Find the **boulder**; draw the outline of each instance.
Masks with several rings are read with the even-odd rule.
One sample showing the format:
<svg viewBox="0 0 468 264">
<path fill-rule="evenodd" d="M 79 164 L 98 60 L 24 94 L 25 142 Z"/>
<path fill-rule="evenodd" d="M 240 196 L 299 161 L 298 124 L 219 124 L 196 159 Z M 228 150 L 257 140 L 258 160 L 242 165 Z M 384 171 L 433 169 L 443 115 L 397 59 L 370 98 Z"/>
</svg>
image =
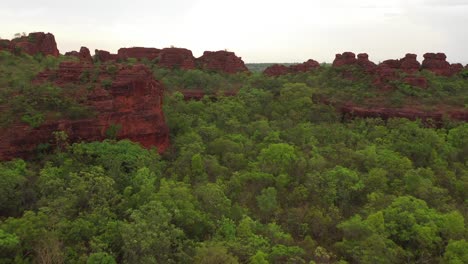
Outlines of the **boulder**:
<svg viewBox="0 0 468 264">
<path fill-rule="evenodd" d="M 234 52 L 222 51 L 205 51 L 201 57 L 197 59 L 197 63 L 201 69 L 206 70 L 222 72 L 232 74 L 242 72 L 247 72 L 249 71 L 240 57 L 237 57 Z"/>
</svg>

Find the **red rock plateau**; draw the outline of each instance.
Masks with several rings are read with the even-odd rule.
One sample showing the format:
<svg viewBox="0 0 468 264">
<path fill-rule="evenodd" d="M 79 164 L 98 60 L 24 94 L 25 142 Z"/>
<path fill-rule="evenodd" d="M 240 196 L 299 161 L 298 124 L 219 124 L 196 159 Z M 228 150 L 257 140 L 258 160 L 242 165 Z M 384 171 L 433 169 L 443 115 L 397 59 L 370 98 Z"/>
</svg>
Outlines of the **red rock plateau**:
<svg viewBox="0 0 468 264">
<path fill-rule="evenodd" d="M 206 70 L 223 72 L 228 73 L 248 72 L 248 70 L 241 58 L 236 56 L 234 52 L 222 51 L 217 51 L 213 52 L 209 51 L 205 51 L 203 55 L 197 59 L 197 64 L 199 64 L 201 69 Z"/>
<path fill-rule="evenodd" d="M 174 69 L 184 69 L 186 70 L 195 68 L 195 59 L 191 51 L 187 49 L 179 48 L 166 48 L 161 51 L 159 58 L 159 65 L 163 67 Z"/>
<path fill-rule="evenodd" d="M 317 61 L 310 59 L 304 63 L 292 65 L 288 67 L 283 65 L 277 64 L 275 64 L 265 69 L 264 74 L 271 77 L 275 77 L 287 74 L 292 74 L 311 71 L 320 67 L 320 65 Z"/>
<path fill-rule="evenodd" d="M 95 55 L 98 60 L 104 62 L 109 62 L 131 58 L 155 60 L 158 65 L 172 69 L 179 69 L 188 70 L 198 68 L 206 70 L 222 72 L 232 74 L 240 72 L 247 72 L 248 70 L 241 58 L 236 56 L 234 52 L 220 51 L 213 52 L 205 51 L 202 57 L 196 59 L 190 50 L 182 48 L 165 48 L 161 50 L 154 48 L 148 48 L 136 47 L 134 48 L 123 48 L 119 49 L 118 54 L 111 54 L 110 52 L 102 50 L 96 50 Z"/>
<path fill-rule="evenodd" d="M 122 59 L 135 58 L 140 60 L 145 58 L 151 60 L 153 60 L 159 57 L 161 50 L 159 49 L 153 48 L 133 47 L 131 48 L 122 48 L 118 50 L 118 58 Z"/>
<path fill-rule="evenodd" d="M 51 33 L 35 32 L 36 33 L 31 33 L 27 36 L 23 36 L 14 39 L 10 41 L 6 40 L 2 40 L 0 43 L 0 49 L 8 50 L 15 53 L 20 50 L 30 55 L 35 55 L 39 53 L 43 54 L 45 56 L 49 55 L 57 57 L 59 55 L 59 51 L 56 44 L 55 37 Z"/>
<path fill-rule="evenodd" d="M 22 123 L 17 123 L 0 131 L 2 135 L 0 139 L 0 160 L 27 156 L 41 143 L 53 142 L 53 131 L 66 131 L 71 142 L 103 140 L 107 137 L 106 132 L 113 126 L 119 127 L 117 137 L 119 139 L 129 139 L 140 144 L 145 147 L 157 147 L 160 152 L 164 151 L 169 145 L 168 129 L 166 125 L 162 109 L 163 87 L 161 83 L 155 80 L 150 70 L 145 65 L 125 66 L 117 65 L 118 69 L 109 88 L 98 85 L 88 93 L 85 104 L 97 114 L 93 117 L 77 120 L 61 120 L 49 121 L 36 128 L 32 128 Z M 78 83 L 82 74 L 87 70 L 91 69 L 92 65 L 79 62 L 63 62 L 57 71 L 47 71 L 40 74 L 36 81 L 41 82 L 54 78 L 57 85 L 73 83 Z M 109 78 L 103 67 L 100 79 Z"/>
</svg>

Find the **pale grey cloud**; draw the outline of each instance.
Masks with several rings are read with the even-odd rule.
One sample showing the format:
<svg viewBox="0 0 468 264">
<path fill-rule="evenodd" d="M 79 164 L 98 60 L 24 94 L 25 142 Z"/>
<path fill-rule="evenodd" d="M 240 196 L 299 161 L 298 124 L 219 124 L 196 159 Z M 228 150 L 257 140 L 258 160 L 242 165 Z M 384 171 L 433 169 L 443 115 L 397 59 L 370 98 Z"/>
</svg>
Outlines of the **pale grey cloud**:
<svg viewBox="0 0 468 264">
<path fill-rule="evenodd" d="M 2 4 L 0 11 L 0 36 L 10 38 L 17 32 L 48 31 L 54 33 L 62 52 L 79 48 L 82 44 L 92 49 L 106 49 L 114 52 L 121 46 L 136 46 L 165 47 L 172 45 L 192 49 L 195 55 L 201 55 L 204 50 L 230 49 L 250 62 L 283 61 L 303 61 L 312 58 L 322 61 L 332 61 L 335 53 L 346 51 L 368 52 L 375 61 L 402 57 L 407 51 L 421 55 L 428 51 L 445 51 L 450 60 L 468 63 L 468 55 L 464 48 L 468 42 L 468 32 L 463 25 L 468 25 L 468 1 L 402 0 L 327 0 L 239 0 L 235 1 L 215 0 L 132 0 L 87 0 L 75 1 L 53 0 L 17 0 Z"/>
</svg>

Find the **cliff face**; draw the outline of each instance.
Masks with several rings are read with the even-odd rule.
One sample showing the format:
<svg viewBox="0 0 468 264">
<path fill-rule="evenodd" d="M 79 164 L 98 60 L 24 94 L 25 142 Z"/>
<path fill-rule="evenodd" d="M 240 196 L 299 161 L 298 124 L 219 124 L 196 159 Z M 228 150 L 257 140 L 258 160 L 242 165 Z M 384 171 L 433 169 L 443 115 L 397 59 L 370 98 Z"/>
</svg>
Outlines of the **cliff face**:
<svg viewBox="0 0 468 264">
<path fill-rule="evenodd" d="M 94 117 L 77 120 L 62 120 L 48 121 L 36 128 L 32 128 L 22 123 L 17 123 L 7 128 L 0 130 L 0 160 L 10 159 L 16 157 L 23 157 L 33 152 L 39 143 L 53 143 L 53 131 L 65 131 L 69 136 L 71 142 L 103 140 L 108 137 L 107 132 L 113 128 L 119 128 L 116 135 L 117 139 L 129 139 L 140 144 L 145 147 L 157 147 L 159 152 L 164 151 L 169 145 L 168 129 L 166 125 L 162 109 L 163 88 L 162 84 L 154 79 L 151 72 L 146 66 L 140 65 L 133 66 L 119 66 L 110 86 L 105 88 L 97 85 L 87 95 L 86 105 L 96 113 Z M 79 82 L 83 72 L 91 69 L 91 65 L 75 62 L 67 62 L 61 64 L 58 71 L 51 71 L 40 74 L 35 82 L 41 82 L 54 78 L 56 85 Z M 100 77 L 107 78 L 105 75 Z"/>
<path fill-rule="evenodd" d="M 197 59 L 197 63 L 199 64 L 201 69 L 205 70 L 209 70 L 222 72 L 229 73 L 248 72 L 248 70 L 241 58 L 236 56 L 234 52 L 222 51 L 205 51 L 203 55 Z"/>
<path fill-rule="evenodd" d="M 19 49 L 24 52 L 30 55 L 34 55 L 40 53 L 44 55 L 44 56 L 48 55 L 55 56 L 55 57 L 59 56 L 59 50 L 58 50 L 54 35 L 50 33 L 36 32 L 35 33 L 31 33 L 27 36 L 25 36 L 11 40 L 9 47 L 5 48 L 11 51 L 15 51 Z"/>
<path fill-rule="evenodd" d="M 159 57 L 159 65 L 163 67 L 170 68 L 191 69 L 195 69 L 195 59 L 191 51 L 187 49 L 179 48 L 166 48 L 161 51 Z"/>
</svg>

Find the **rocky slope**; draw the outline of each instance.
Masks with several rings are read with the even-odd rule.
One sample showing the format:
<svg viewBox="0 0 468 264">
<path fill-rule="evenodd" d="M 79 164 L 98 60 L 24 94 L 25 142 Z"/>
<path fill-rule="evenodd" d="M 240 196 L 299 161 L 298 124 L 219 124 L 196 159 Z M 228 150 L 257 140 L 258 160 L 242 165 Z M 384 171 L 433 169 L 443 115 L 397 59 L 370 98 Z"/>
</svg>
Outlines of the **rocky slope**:
<svg viewBox="0 0 468 264">
<path fill-rule="evenodd" d="M 113 77 L 103 69 L 99 69 L 98 80 L 107 80 L 111 78 L 110 84 L 96 83 L 87 94 L 84 104 L 94 111 L 95 116 L 84 119 L 74 120 L 49 120 L 35 129 L 23 123 L 16 123 L 6 128 L 0 129 L 1 136 L 0 141 L 0 160 L 10 159 L 16 157 L 23 157 L 33 152 L 40 143 L 54 143 L 54 131 L 63 131 L 67 133 L 71 142 L 104 140 L 109 137 L 112 132 L 117 139 L 129 139 L 148 148 L 157 147 L 160 152 L 164 151 L 169 145 L 168 129 L 166 125 L 162 108 L 163 93 L 164 89 L 161 83 L 155 80 L 150 70 L 145 65 L 125 66 L 118 65 Z M 40 74 L 34 82 L 39 83 L 52 80 L 57 85 L 74 84 L 83 85 L 83 73 L 96 69 L 88 63 L 76 62 L 63 62 L 57 71 L 47 71 Z"/>
</svg>

